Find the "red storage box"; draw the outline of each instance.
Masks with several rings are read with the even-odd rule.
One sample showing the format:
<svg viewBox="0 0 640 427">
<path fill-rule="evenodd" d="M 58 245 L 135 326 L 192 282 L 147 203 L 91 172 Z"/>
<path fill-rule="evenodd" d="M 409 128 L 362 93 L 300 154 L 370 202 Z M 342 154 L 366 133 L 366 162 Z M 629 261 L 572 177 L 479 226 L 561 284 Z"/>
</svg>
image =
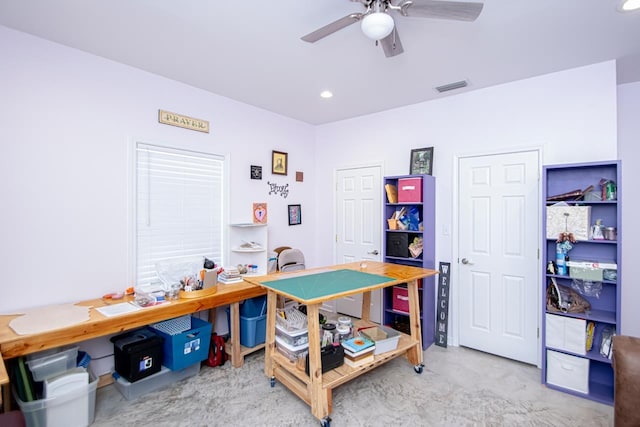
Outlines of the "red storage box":
<svg viewBox="0 0 640 427">
<path fill-rule="evenodd" d="M 399 286 L 394 286 L 393 289 L 393 294 L 392 292 L 393 297 L 392 308 L 395 310 L 405 312 L 409 312 L 409 307 L 408 288 Z"/>
<path fill-rule="evenodd" d="M 422 178 L 403 178 L 398 180 L 398 203 L 411 203 L 415 202 L 418 203 L 422 202 Z"/>
</svg>

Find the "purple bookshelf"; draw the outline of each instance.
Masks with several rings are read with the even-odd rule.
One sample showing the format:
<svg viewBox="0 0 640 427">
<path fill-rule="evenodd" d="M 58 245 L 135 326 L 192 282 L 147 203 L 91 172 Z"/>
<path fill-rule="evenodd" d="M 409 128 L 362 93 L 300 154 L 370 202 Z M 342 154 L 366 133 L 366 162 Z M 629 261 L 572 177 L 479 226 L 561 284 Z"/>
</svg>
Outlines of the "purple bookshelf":
<svg viewBox="0 0 640 427">
<path fill-rule="evenodd" d="M 543 277 L 542 288 L 542 355 L 542 383 L 553 389 L 607 404 L 613 404 L 614 377 L 611 360 L 601 354 L 602 332 L 608 329 L 620 332 L 620 292 L 622 280 L 621 247 L 618 240 L 594 240 L 578 241 L 568 253 L 569 259 L 613 263 L 617 264 L 616 277 L 602 280 L 602 289 L 598 296 L 583 295 L 591 303 L 591 310 L 585 313 L 560 313 L 547 310 L 546 291 L 552 277 L 560 284 L 571 287 L 576 274 L 570 271 L 565 275 L 550 274 L 547 270 L 548 262 L 556 260 L 556 239 L 547 235 L 547 208 L 558 202 L 547 201 L 547 197 L 570 192 L 579 189 L 583 190 L 592 185 L 595 192 L 601 195 L 601 179 L 615 182 L 617 189 L 615 200 L 595 200 L 589 196 L 586 200 L 567 201 L 568 206 L 590 206 L 590 228 L 599 218 L 605 226 L 616 228 L 618 239 L 621 234 L 621 161 L 605 161 L 599 162 L 544 166 L 543 171 L 543 198 L 544 202 L 542 244 Z M 586 339 L 581 335 L 592 321 L 595 326 L 591 350 L 587 350 Z M 574 369 L 570 375 L 562 376 L 567 367 Z M 567 329 L 558 329 L 558 325 L 564 325 Z M 576 340 L 581 345 L 576 349 Z M 568 335 L 560 337 L 563 332 Z"/>
<path fill-rule="evenodd" d="M 389 199 L 385 190 L 383 195 L 384 205 L 383 223 L 384 249 L 383 258 L 384 262 L 407 265 L 431 269 L 435 269 L 435 177 L 428 175 L 405 175 L 401 176 L 389 176 L 384 178 L 384 184 L 394 185 L 400 193 L 400 182 L 408 182 L 412 188 L 417 179 L 421 185 L 421 189 L 415 188 L 412 192 L 411 200 L 418 200 L 414 197 L 419 193 L 419 201 L 397 201 L 393 204 Z M 422 342 L 424 350 L 435 342 L 435 275 L 422 280 L 420 294 Z M 384 289 L 383 296 L 383 320 L 384 324 L 405 332 L 402 326 L 409 323 L 409 314 L 400 309 L 397 298 L 402 298 L 402 290 L 389 287 Z M 391 229 L 387 220 L 403 208 L 416 212 L 423 229 L 411 230 Z M 415 238 L 422 238 L 423 247 L 421 255 L 414 257 L 409 251 L 402 253 Z"/>
</svg>

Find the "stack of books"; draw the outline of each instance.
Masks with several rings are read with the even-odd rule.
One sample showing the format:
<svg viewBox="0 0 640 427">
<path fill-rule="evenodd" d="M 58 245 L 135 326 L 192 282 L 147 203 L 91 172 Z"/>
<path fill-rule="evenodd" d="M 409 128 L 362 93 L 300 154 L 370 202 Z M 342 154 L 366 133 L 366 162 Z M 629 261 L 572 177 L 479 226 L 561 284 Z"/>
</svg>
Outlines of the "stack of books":
<svg viewBox="0 0 640 427">
<path fill-rule="evenodd" d="M 374 361 L 374 357 L 375 343 L 371 340 L 365 337 L 357 336 L 342 342 L 342 345 L 344 349 L 344 363 L 352 367 L 358 367 L 370 363 Z"/>
<path fill-rule="evenodd" d="M 233 267 L 227 267 L 229 268 L 224 268 L 222 272 L 218 274 L 218 279 L 217 277 L 218 282 L 225 284 L 235 283 L 240 282 L 243 280 L 237 268 Z"/>
</svg>

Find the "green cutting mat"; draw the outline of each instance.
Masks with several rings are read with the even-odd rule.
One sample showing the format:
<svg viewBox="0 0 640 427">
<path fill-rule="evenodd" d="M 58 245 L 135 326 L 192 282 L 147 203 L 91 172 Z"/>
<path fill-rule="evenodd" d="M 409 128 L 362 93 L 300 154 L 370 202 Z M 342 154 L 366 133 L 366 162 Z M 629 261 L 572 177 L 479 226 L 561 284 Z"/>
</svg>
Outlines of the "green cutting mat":
<svg viewBox="0 0 640 427">
<path fill-rule="evenodd" d="M 303 300 L 310 300 L 366 287 L 377 284 L 393 281 L 397 279 L 353 270 L 343 269 L 296 277 L 265 282 L 263 284 L 277 291 L 280 291 Z"/>
</svg>

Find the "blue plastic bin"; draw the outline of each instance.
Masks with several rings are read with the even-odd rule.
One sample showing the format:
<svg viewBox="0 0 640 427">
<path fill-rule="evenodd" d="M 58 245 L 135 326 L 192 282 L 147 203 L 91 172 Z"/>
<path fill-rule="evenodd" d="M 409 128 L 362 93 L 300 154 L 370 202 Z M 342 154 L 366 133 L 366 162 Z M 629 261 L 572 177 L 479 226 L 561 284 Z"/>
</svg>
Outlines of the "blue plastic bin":
<svg viewBox="0 0 640 427">
<path fill-rule="evenodd" d="M 211 339 L 212 329 L 212 324 L 195 317 L 191 317 L 191 329 L 185 331 L 177 334 L 171 335 L 161 330 L 150 327 L 154 332 L 164 338 L 163 349 L 163 365 L 172 370 L 180 370 L 195 363 L 201 362 L 207 358 Z"/>
<path fill-rule="evenodd" d="M 250 317 L 240 315 L 240 345 L 251 348 L 263 343 L 266 341 L 266 314 Z M 230 309 L 227 307 L 227 319 L 229 326 L 229 330 L 231 330 Z"/>
<path fill-rule="evenodd" d="M 261 316 L 266 313 L 266 295 L 248 299 L 244 301 L 240 304 L 240 315 L 245 317 L 250 318 Z"/>
<path fill-rule="evenodd" d="M 249 347 L 255 347 L 256 345 L 264 343 L 266 339 L 266 314 L 264 315 L 250 318 L 248 317 L 240 316 L 240 342 L 242 346 Z"/>
</svg>

